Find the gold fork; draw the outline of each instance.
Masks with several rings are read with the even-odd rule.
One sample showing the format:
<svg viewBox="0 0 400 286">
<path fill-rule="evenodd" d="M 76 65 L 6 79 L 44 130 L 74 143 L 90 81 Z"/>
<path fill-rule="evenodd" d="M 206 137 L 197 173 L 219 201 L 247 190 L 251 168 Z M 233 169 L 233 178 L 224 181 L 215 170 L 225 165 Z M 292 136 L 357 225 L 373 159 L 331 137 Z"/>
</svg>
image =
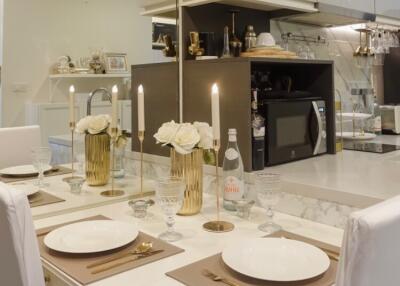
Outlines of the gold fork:
<svg viewBox="0 0 400 286">
<path fill-rule="evenodd" d="M 232 286 L 240 286 L 240 285 L 224 277 L 218 275 L 214 273 L 207 269 L 204 269 L 202 273 L 205 276 L 217 282 L 221 282 L 227 285 Z"/>
</svg>

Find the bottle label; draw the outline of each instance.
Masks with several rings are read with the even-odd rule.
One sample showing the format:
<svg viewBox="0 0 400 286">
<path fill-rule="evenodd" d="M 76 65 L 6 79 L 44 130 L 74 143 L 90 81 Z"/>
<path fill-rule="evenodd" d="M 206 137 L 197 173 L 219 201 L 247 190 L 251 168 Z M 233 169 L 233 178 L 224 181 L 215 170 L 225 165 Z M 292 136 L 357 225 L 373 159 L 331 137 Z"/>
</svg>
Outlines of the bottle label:
<svg viewBox="0 0 400 286">
<path fill-rule="evenodd" d="M 262 128 L 253 128 L 253 137 L 264 137 L 265 135 L 265 127 L 260 127 Z"/>
<path fill-rule="evenodd" d="M 229 176 L 225 178 L 224 183 L 224 199 L 227 200 L 240 200 L 243 196 L 244 190 L 244 186 L 243 181 L 239 180 L 237 177 L 231 176 Z"/>
<path fill-rule="evenodd" d="M 239 157 L 239 153 L 233 148 L 230 148 L 226 150 L 225 155 L 226 159 L 231 160 L 229 161 L 237 159 Z"/>
<path fill-rule="evenodd" d="M 378 116 L 374 118 L 374 131 L 376 132 L 380 132 L 382 129 L 381 120 L 381 116 Z"/>
</svg>

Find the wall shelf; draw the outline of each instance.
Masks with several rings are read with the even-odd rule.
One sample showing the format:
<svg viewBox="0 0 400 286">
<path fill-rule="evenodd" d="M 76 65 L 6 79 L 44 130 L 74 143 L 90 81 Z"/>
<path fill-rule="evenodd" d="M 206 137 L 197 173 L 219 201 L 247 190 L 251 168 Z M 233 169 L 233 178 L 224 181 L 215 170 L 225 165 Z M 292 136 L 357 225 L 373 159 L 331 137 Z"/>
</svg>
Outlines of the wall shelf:
<svg viewBox="0 0 400 286">
<path fill-rule="evenodd" d="M 49 75 L 49 78 L 52 79 L 58 79 L 77 78 L 130 78 L 132 74 L 128 73 L 117 73 L 115 74 L 53 74 Z"/>
</svg>

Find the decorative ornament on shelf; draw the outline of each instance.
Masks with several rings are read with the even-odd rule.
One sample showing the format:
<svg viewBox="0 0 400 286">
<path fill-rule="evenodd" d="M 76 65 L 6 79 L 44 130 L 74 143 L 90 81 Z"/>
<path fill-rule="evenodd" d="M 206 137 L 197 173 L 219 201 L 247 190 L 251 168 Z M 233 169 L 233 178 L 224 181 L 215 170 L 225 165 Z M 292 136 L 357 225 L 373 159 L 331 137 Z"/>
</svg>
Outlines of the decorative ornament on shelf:
<svg viewBox="0 0 400 286">
<path fill-rule="evenodd" d="M 167 146 L 171 147 L 171 175 L 177 177 L 185 179 L 186 186 L 183 205 L 178 213 L 180 215 L 193 215 L 200 212 L 202 205 L 203 181 L 203 151 L 211 149 L 213 145 L 213 138 L 212 129 L 209 124 L 204 122 L 184 123 L 175 123 L 175 121 L 170 121 L 162 125 L 154 136 L 158 143 L 162 143 L 162 146 Z"/>
</svg>

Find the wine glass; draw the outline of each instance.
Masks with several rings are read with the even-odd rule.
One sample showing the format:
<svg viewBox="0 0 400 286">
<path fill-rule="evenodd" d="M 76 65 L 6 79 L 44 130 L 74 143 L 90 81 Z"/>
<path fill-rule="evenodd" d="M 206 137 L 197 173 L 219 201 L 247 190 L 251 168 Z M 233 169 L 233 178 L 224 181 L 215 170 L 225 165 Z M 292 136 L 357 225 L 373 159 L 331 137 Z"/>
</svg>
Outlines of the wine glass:
<svg viewBox="0 0 400 286">
<path fill-rule="evenodd" d="M 51 152 L 50 148 L 44 147 L 37 147 L 39 148 L 35 148 L 32 150 L 33 160 L 33 165 L 36 170 L 38 173 L 38 184 L 37 184 L 40 190 L 46 186 L 43 181 L 45 168 L 50 164 L 51 158 Z"/>
<path fill-rule="evenodd" d="M 282 227 L 273 222 L 274 213 L 273 211 L 273 207 L 276 206 L 279 201 L 280 192 L 281 186 L 281 180 L 279 174 L 266 173 L 256 174 L 255 181 L 255 185 L 257 193 L 257 197 L 261 204 L 266 210 L 267 219 L 266 222 L 258 226 L 258 229 L 269 234 L 271 234 L 280 230 Z"/>
<path fill-rule="evenodd" d="M 171 242 L 176 241 L 182 238 L 182 234 L 179 233 L 174 230 L 175 219 L 174 217 L 177 212 L 182 204 L 185 187 L 185 183 L 184 180 L 176 177 L 167 177 L 158 179 L 156 183 L 156 194 L 157 200 L 160 205 L 163 212 L 166 217 L 166 223 L 168 228 L 166 232 L 161 233 L 159 236 L 160 239 Z"/>
</svg>

